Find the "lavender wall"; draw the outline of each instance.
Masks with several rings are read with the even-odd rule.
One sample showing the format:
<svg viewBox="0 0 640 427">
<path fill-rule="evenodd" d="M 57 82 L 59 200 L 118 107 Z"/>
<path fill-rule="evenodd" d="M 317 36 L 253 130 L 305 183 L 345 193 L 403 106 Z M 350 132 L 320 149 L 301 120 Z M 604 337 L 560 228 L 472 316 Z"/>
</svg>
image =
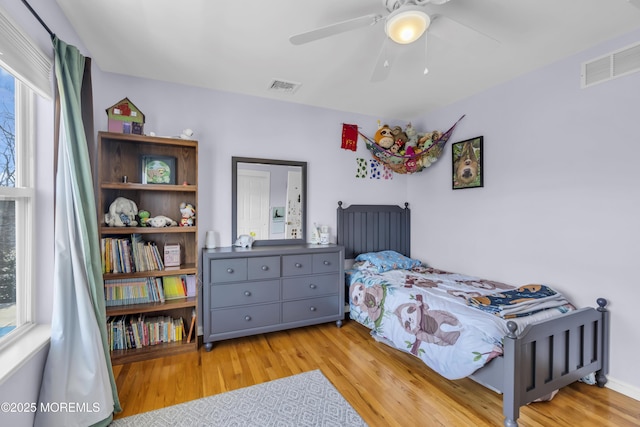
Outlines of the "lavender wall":
<svg viewBox="0 0 640 427">
<path fill-rule="evenodd" d="M 345 204 L 368 203 L 404 203 L 408 197 L 406 176 L 394 176 L 392 180 L 356 179 L 356 158 L 370 158 L 362 140 L 358 141 L 358 152 L 340 149 L 342 123 L 359 124 L 365 134 L 373 135 L 377 127 L 377 118 L 299 105 L 291 102 L 278 101 L 99 72 L 94 68 L 94 98 L 96 130 L 106 130 L 107 121 L 105 109 L 126 96 L 146 115 L 145 132 L 153 132 L 162 136 L 177 136 L 186 128 L 191 128 L 199 142 L 199 204 L 197 214 L 201 246 L 207 229 L 219 233 L 221 246 L 231 246 L 231 157 L 236 156 L 308 161 L 308 219 L 309 223 L 328 224 L 335 231 L 337 201 L 342 200 Z"/>
<path fill-rule="evenodd" d="M 640 30 L 630 34 L 566 59 L 415 120 L 427 129 L 443 129 L 462 114 L 467 114 L 451 141 L 484 135 L 484 188 L 451 191 L 451 154 L 446 152 L 447 160 L 434 166 L 429 176 L 408 181 L 409 195 L 425 194 L 429 197 L 410 197 L 417 222 L 423 217 L 422 232 L 413 238 L 412 253 L 440 268 L 501 280 L 511 284 L 546 283 L 566 294 L 579 306 L 594 305 L 597 297 L 607 297 L 612 315 L 612 329 L 610 386 L 640 400 L 640 373 L 632 346 L 640 339 L 636 316 L 638 289 L 637 269 L 640 244 L 639 197 L 637 160 L 640 156 L 640 125 L 639 116 L 640 72 L 584 89 L 580 88 L 581 63 L 638 42 Z"/>
</svg>

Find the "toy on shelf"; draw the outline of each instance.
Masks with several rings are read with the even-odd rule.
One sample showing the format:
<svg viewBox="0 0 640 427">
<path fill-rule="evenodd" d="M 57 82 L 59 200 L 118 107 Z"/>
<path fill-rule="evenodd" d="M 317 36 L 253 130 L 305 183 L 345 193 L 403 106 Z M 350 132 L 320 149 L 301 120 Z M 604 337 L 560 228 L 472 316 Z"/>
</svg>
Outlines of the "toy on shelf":
<svg viewBox="0 0 640 427">
<path fill-rule="evenodd" d="M 104 220 L 105 224 L 111 227 L 116 227 L 137 226 L 138 222 L 135 220 L 138 210 L 136 203 L 129 199 L 122 197 L 117 197 L 111 204 L 108 211 L 105 215 Z"/>
<path fill-rule="evenodd" d="M 180 211 L 181 215 L 180 226 L 195 226 L 195 219 L 196 215 L 194 206 L 190 203 L 182 202 L 180 205 Z"/>
<path fill-rule="evenodd" d="M 159 215 L 157 216 L 148 218 L 146 222 L 147 226 L 158 228 L 165 227 L 176 226 L 179 224 L 175 220 L 163 215 Z"/>
<path fill-rule="evenodd" d="M 140 226 L 145 227 L 147 226 L 147 222 L 150 216 L 150 214 L 148 211 L 144 210 L 140 210 L 138 211 L 138 215 L 140 222 Z"/>
</svg>

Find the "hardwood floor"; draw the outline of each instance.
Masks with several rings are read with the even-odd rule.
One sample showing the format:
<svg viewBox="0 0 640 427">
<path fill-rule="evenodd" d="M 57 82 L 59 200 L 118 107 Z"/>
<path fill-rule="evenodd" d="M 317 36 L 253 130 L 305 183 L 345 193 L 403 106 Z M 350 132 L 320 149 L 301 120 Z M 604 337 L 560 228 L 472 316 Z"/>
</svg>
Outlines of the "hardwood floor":
<svg viewBox="0 0 640 427">
<path fill-rule="evenodd" d="M 370 426 L 500 426 L 503 422 L 501 396 L 467 379 L 450 382 L 429 369 L 417 358 L 390 348 L 373 340 L 366 328 L 348 319 L 340 329 L 333 323 L 219 342 L 210 353 L 201 348 L 197 352 L 113 367 L 123 411 L 116 418 L 132 415 L 316 369 L 322 372 Z M 606 388 L 576 383 L 561 390 L 552 401 L 532 404 L 521 409 L 520 426 L 640 426 L 640 402 Z"/>
</svg>

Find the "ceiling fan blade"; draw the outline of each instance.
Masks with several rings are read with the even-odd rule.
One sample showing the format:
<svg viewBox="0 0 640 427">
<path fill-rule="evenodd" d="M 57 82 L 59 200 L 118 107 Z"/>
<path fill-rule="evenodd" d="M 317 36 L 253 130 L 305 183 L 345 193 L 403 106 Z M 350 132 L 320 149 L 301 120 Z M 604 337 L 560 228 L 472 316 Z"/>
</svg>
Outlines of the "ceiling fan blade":
<svg viewBox="0 0 640 427">
<path fill-rule="evenodd" d="M 377 14 L 371 14 L 340 22 L 306 32 L 291 36 L 289 40 L 292 44 L 297 45 L 303 44 L 338 34 L 360 28 L 375 24 L 380 21 L 383 17 Z"/>
<path fill-rule="evenodd" d="M 638 8 L 640 8 L 640 0 L 627 0 L 630 4 Z"/>
<path fill-rule="evenodd" d="M 450 18 L 440 15 L 433 15 L 431 24 L 427 30 L 429 34 L 450 43 L 470 51 L 483 51 L 495 48 L 501 45 L 499 41 L 483 33 Z"/>
<path fill-rule="evenodd" d="M 400 50 L 403 46 L 393 42 L 386 36 L 375 64 L 371 77 L 371 82 L 378 82 L 386 80 L 389 74 L 392 65 Z"/>
</svg>

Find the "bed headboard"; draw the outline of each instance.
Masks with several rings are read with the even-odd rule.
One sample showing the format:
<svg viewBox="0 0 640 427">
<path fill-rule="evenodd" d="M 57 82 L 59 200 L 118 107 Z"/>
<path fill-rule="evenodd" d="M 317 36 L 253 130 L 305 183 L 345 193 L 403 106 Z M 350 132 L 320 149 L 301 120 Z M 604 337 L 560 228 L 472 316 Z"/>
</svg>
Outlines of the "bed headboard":
<svg viewBox="0 0 640 427">
<path fill-rule="evenodd" d="M 339 200 L 337 211 L 337 244 L 344 246 L 346 259 L 352 259 L 360 253 L 388 250 L 393 250 L 410 257 L 410 210 L 407 203 L 402 207 L 394 205 L 354 205 L 344 208 Z"/>
</svg>

